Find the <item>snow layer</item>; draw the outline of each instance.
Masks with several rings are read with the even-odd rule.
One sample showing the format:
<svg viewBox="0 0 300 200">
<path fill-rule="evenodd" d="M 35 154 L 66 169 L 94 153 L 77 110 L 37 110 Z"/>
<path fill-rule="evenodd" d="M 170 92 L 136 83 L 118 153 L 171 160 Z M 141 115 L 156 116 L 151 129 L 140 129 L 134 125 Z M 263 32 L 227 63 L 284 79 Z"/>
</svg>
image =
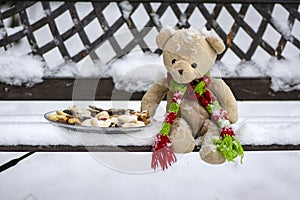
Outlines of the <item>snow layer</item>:
<svg viewBox="0 0 300 200">
<path fill-rule="evenodd" d="M 118 5 L 120 5 L 122 13 L 123 13 L 123 16 L 127 21 L 131 13 L 133 8 L 131 4 L 127 1 L 123 1 Z"/>
<path fill-rule="evenodd" d="M 217 62 L 215 66 L 214 65 L 211 71 L 213 76 L 218 77 L 246 77 L 244 78 L 253 77 L 271 77 L 271 89 L 275 91 L 284 91 L 286 92 L 294 90 L 300 90 L 300 68 L 297 66 L 300 61 L 300 54 L 296 55 L 291 57 L 284 60 L 279 60 L 272 58 L 266 62 L 262 65 L 255 64 L 251 61 L 243 61 L 235 65 L 230 65 L 223 63 Z"/>
<path fill-rule="evenodd" d="M 116 89 L 122 89 L 130 92 L 135 91 L 145 91 L 155 80 L 159 78 L 165 73 L 163 65 L 162 59 L 154 55 L 145 55 L 136 56 L 136 52 L 130 53 L 114 63 L 106 66 L 100 62 L 84 62 L 90 58 L 76 64 L 69 62 L 63 63 L 66 61 L 56 49 L 43 55 L 47 63 L 45 70 L 41 61 L 35 57 L 26 55 L 30 49 L 27 40 L 21 40 L 20 44 L 27 47 L 22 49 L 18 46 L 12 48 L 6 52 L 0 51 L 0 70 L 5 72 L 0 75 L 0 81 L 9 84 L 16 85 L 20 85 L 24 83 L 29 86 L 41 82 L 44 77 L 87 77 L 98 78 L 112 76 L 116 85 Z M 222 64 L 218 63 L 213 70 L 218 76 L 225 77 L 271 77 L 272 81 L 271 88 L 275 91 L 284 91 L 299 90 L 300 86 L 299 82 L 300 78 L 300 74 L 298 64 L 300 60 L 299 50 L 288 42 L 284 50 L 283 54 L 287 59 L 283 61 L 278 61 L 274 59 L 268 59 L 271 57 L 258 47 L 253 57 L 253 62 L 248 62 L 242 61 L 228 49 L 222 59 Z M 292 39 L 292 33 L 297 39 L 299 34 L 297 23 L 292 27 L 288 20 L 287 16 L 288 12 L 280 5 L 276 5 L 272 15 L 272 24 L 280 33 L 268 26 L 263 39 L 275 48 L 277 44 L 281 34 L 288 40 Z M 110 25 L 121 15 L 126 19 L 133 14 L 134 22 L 136 27 L 144 27 L 145 20 L 137 20 L 143 18 L 147 18 L 144 8 L 139 6 L 133 13 L 133 6 L 127 1 L 122 1 L 118 8 L 117 4 L 111 4 L 104 10 L 104 14 Z M 151 16 L 155 24 L 161 27 L 170 27 L 174 21 L 174 13 L 167 10 L 160 19 L 155 12 L 157 8 L 154 3 L 150 5 L 154 8 Z M 179 23 L 183 25 L 187 23 L 192 24 L 194 28 L 201 29 L 204 25 L 205 19 L 198 12 L 194 12 L 187 22 L 185 14 L 181 14 Z M 36 32 L 35 36 L 37 41 L 36 45 L 41 46 L 52 40 L 57 41 L 53 37 L 49 28 L 46 26 Z M 246 52 L 251 44 L 251 40 L 245 31 L 240 29 L 233 41 L 245 52 Z M 79 23 L 73 20 L 67 12 L 56 19 L 59 30 L 63 32 L 67 29 Z M 29 22 L 33 22 L 37 20 L 42 16 L 47 15 L 50 10 L 46 10 L 41 15 L 37 14 L 42 10 L 42 4 L 38 2 L 28 9 Z M 245 21 L 256 31 L 258 22 L 261 18 L 257 11 L 250 6 L 248 11 L 245 17 Z M 67 49 L 72 55 L 77 53 L 81 49 L 88 48 L 83 46 L 78 35 L 66 43 Z M 95 51 L 102 61 L 106 62 L 115 55 L 107 41 L 108 45 Z M 217 21 L 224 30 L 232 26 L 233 20 L 224 8 Z M 92 11 L 92 5 L 89 3 L 76 3 L 75 6 L 81 20 Z M 97 22 L 87 30 L 87 34 L 100 36 L 107 27 L 102 30 Z M 13 28 L 8 28 L 9 24 L 6 20 L 4 23 L 6 30 L 0 33 L 10 35 L 27 27 L 20 26 Z M 150 47 L 157 48 L 150 45 L 155 43 L 155 36 L 148 36 L 143 39 Z M 128 38 L 123 38 L 117 41 L 120 45 L 126 40 L 132 40 L 132 34 L 126 28 Z M 188 4 L 178 4 L 183 13 Z M 51 3 L 51 7 L 52 11 L 56 9 L 58 5 L 52 6 L 58 3 Z M 213 4 L 204 5 L 212 12 Z M 241 8 L 237 5 L 233 5 L 237 11 Z M 104 70 L 112 68 L 108 73 Z"/>
<path fill-rule="evenodd" d="M 118 165 L 111 166 L 92 157 L 89 153 L 36 153 L 12 168 L 1 173 L 0 186 L 1 199 L 42 199 L 46 200 L 59 199 L 96 199 L 143 199 L 147 200 L 158 199 L 182 199 L 197 200 L 201 199 L 212 200 L 240 200 L 261 200 L 265 199 L 280 200 L 284 199 L 295 200 L 300 199 L 300 173 L 296 173 L 300 167 L 300 151 L 282 152 L 246 152 L 243 165 L 228 163 L 220 165 L 208 165 L 199 159 L 198 153 L 191 153 L 180 157 L 177 162 L 169 170 L 152 173 L 152 169 L 136 175 L 133 170 L 145 163 L 129 162 L 137 155 L 150 157 L 151 153 L 134 153 L 130 154 L 118 153 L 101 153 L 119 162 Z M 25 153 L 6 153 L 0 152 L 0 165 L 11 159 L 21 156 Z M 132 169 L 131 171 L 121 171 L 126 167 Z M 145 164 L 150 165 L 150 160 Z"/>
<path fill-rule="evenodd" d="M 166 77 L 166 70 L 162 63 L 162 59 L 157 55 L 153 54 L 141 53 L 137 53 L 135 52 L 117 60 L 111 66 L 109 73 L 113 79 L 115 84 L 115 88 L 119 90 L 123 90 L 131 92 L 136 91 L 146 91 L 155 81 L 160 79 Z"/>
<path fill-rule="evenodd" d="M 1 102 L 0 107 L 0 128 L 1 132 L 0 139 L 0 145 L 17 145 L 21 144 L 28 145 L 70 145 L 74 146 L 81 145 L 91 146 L 100 145 L 107 145 L 111 146 L 124 145 L 152 145 L 155 135 L 159 132 L 165 113 L 165 106 L 166 102 L 161 103 L 154 118 L 155 120 L 151 126 L 140 131 L 126 134 L 113 134 L 87 133 L 77 132 L 54 126 L 48 122 L 43 118 L 43 114 L 52 110 L 63 109 L 73 104 L 70 102 Z M 238 138 L 241 140 L 242 144 L 257 145 L 282 144 L 300 144 L 300 134 L 298 134 L 300 127 L 300 110 L 295 108 L 300 107 L 300 102 L 238 102 L 239 108 L 239 121 L 234 126 Z M 116 108 L 130 108 L 138 111 L 140 106 L 140 101 L 132 101 L 128 102 L 118 101 L 113 102 L 107 101 L 99 101 L 94 104 L 105 109 L 113 107 Z M 74 104 L 78 105 L 76 101 Z"/>
<path fill-rule="evenodd" d="M 18 85 L 25 84 L 29 86 L 42 82 L 44 77 L 88 77 L 99 78 L 108 76 L 113 78 L 116 89 L 130 92 L 139 91 L 145 91 L 156 81 L 166 76 L 166 70 L 163 64 L 162 58 L 155 54 L 137 52 L 133 52 L 115 61 L 108 66 L 104 66 L 101 62 L 81 66 L 71 62 L 55 67 L 44 66 L 44 64 L 39 57 L 30 55 L 25 55 L 18 51 L 17 48 L 13 48 L 6 52 L 0 52 L 0 69 L 3 73 L 0 74 L 0 81 L 12 85 Z M 271 77 L 271 89 L 275 91 L 285 91 L 300 90 L 300 68 L 297 66 L 300 61 L 300 56 L 296 56 L 283 60 L 271 59 L 262 66 L 249 62 L 244 61 L 238 64 L 229 66 L 225 63 L 217 62 L 211 71 L 213 77 Z"/>
<path fill-rule="evenodd" d="M 26 84 L 27 86 L 31 86 L 37 83 L 39 83 L 43 81 L 42 79 L 44 74 L 44 64 L 40 58 L 36 56 L 28 55 L 24 55 L 14 51 L 13 50 L 12 48 L 4 53 L 0 53 L 0 81 L 11 85 L 19 85 Z"/>
</svg>

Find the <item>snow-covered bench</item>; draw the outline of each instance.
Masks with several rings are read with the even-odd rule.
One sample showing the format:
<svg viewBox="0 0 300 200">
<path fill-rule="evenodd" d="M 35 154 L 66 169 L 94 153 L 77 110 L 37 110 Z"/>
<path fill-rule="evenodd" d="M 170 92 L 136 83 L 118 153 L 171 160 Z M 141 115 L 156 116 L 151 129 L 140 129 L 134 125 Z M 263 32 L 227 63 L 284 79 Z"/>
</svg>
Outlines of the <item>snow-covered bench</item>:
<svg viewBox="0 0 300 200">
<path fill-rule="evenodd" d="M 154 39 L 157 32 L 166 25 L 182 28 L 192 26 L 199 28 L 205 26 L 223 39 L 227 47 L 225 53 L 218 57 L 219 61 L 216 66 L 223 78 L 231 88 L 239 101 L 241 120 L 237 125 L 244 133 L 257 135 L 256 140 L 252 141 L 245 135 L 244 145 L 247 150 L 269 150 L 300 149 L 300 141 L 293 133 L 299 129 L 299 105 L 297 101 L 300 97 L 299 86 L 299 67 L 296 66 L 299 61 L 300 35 L 298 1 L 288 0 L 216 1 L 212 0 L 200 1 L 191 0 L 187 3 L 179 0 L 165 1 L 150 1 L 146 0 L 125 2 L 115 1 L 100 1 L 94 2 L 19 2 L 0 11 L 0 66 L 1 74 L 0 93 L 1 101 L 1 122 L 0 151 L 86 151 L 86 145 L 92 151 L 151 151 L 150 136 L 156 130 L 154 125 L 150 133 L 145 131 L 142 139 L 135 135 L 118 136 L 114 145 L 108 145 L 111 138 L 103 143 L 94 141 L 102 141 L 108 136 L 79 134 L 84 143 L 69 132 L 52 126 L 44 121 L 42 114 L 50 110 L 64 107 L 72 103 L 70 100 L 91 100 L 89 96 L 82 94 L 74 94 L 74 88 L 80 84 L 98 86 L 95 97 L 100 103 L 108 106 L 111 100 L 133 100 L 133 107 L 138 109 L 140 100 L 144 92 L 134 92 L 122 91 L 122 78 L 128 71 L 117 73 L 137 61 L 142 68 L 150 64 L 147 60 L 153 61 L 154 55 L 147 59 L 142 55 L 135 57 L 131 53 L 160 53 L 155 44 Z M 284 140 L 277 140 L 280 134 L 275 127 L 286 127 Z M 275 100 L 297 100 L 289 102 L 275 101 Z M 259 135 L 262 131 L 267 131 L 266 135 Z M 12 19 L 18 24 L 11 26 Z M 272 100 L 262 102 L 257 100 Z M 162 111 L 157 118 L 162 117 Z M 60 100 L 51 102 L 46 100 Z M 259 137 L 266 136 L 264 140 Z M 250 102 L 244 100 L 255 100 Z"/>
</svg>

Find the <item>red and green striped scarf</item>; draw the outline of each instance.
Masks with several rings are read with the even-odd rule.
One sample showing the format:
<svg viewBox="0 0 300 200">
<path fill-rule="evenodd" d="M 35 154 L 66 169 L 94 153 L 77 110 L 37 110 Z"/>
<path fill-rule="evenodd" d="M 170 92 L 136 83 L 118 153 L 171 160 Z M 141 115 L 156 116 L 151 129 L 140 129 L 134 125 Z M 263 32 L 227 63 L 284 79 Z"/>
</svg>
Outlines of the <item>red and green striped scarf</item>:
<svg viewBox="0 0 300 200">
<path fill-rule="evenodd" d="M 220 105 L 217 99 L 210 91 L 207 87 L 211 82 L 209 73 L 208 73 L 200 79 L 192 81 L 190 84 L 180 84 L 173 80 L 169 73 L 167 80 L 169 84 L 170 90 L 173 91 L 173 96 L 172 103 L 170 104 L 168 112 L 165 116 L 161 131 L 156 135 L 155 142 L 153 148 L 151 167 L 155 169 L 159 166 L 161 166 L 163 170 L 168 168 L 172 163 L 176 162 L 176 157 L 174 153 L 171 148 L 171 144 L 169 139 L 169 135 L 172 125 L 176 118 L 180 108 L 181 103 L 184 97 L 189 99 L 194 100 L 198 99 L 199 103 L 206 108 L 207 112 L 211 115 L 211 119 L 216 123 L 220 131 L 220 137 L 217 139 L 213 139 L 217 149 L 228 161 L 234 161 L 235 157 L 241 156 L 241 162 L 244 155 L 243 148 L 240 143 L 236 137 L 233 129 L 229 121 L 227 113 Z"/>
</svg>

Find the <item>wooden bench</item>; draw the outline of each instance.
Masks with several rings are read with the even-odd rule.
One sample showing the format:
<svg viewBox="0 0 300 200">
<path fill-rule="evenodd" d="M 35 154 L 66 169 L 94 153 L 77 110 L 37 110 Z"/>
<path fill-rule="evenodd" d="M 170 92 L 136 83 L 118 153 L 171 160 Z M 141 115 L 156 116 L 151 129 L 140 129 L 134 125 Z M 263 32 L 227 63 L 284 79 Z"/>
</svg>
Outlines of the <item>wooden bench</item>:
<svg viewBox="0 0 300 200">
<path fill-rule="evenodd" d="M 62 57 L 61 66 L 70 61 L 78 63 L 88 58 L 95 62 L 110 63 L 113 59 L 121 57 L 129 53 L 137 47 L 144 52 L 161 53 L 160 49 L 151 49 L 145 37 L 153 31 L 158 31 L 162 29 L 162 25 L 156 21 L 167 12 L 172 12 L 176 20 L 175 27 L 180 28 L 187 28 L 195 25 L 190 23 L 189 19 L 196 12 L 203 16 L 205 28 L 212 30 L 221 37 L 227 47 L 226 51 L 217 58 L 221 62 L 227 51 L 231 51 L 241 60 L 251 61 L 255 52 L 258 47 L 272 57 L 279 59 L 284 59 L 284 53 L 287 43 L 299 49 L 300 45 L 298 38 L 291 34 L 288 39 L 277 26 L 272 19 L 271 13 L 275 6 L 281 6 L 288 14 L 288 19 L 291 25 L 299 21 L 300 15 L 298 9 L 300 3 L 296 0 L 207 0 L 189 0 L 188 2 L 180 0 L 165 1 L 153 0 L 135 0 L 129 1 L 132 7 L 129 16 L 125 16 L 119 1 L 109 1 L 99 0 L 88 3 L 92 9 L 83 17 L 78 14 L 78 3 L 71 1 L 62 2 L 57 8 L 53 9 L 48 1 L 36 2 L 18 1 L 10 7 L 0 11 L 0 31 L 2 35 L 0 42 L 0 47 L 6 50 L 11 48 L 14 44 L 21 40 L 26 40 L 30 47 L 28 53 L 41 56 L 47 61 L 45 54 L 56 49 Z M 14 86 L 0 83 L 0 100 L 90 100 L 83 96 L 74 99 L 72 95 L 75 78 L 65 78 L 45 77 L 43 82 L 32 87 Z M 282 92 L 275 92 L 270 89 L 270 78 L 266 77 L 258 78 L 233 78 L 224 78 L 225 82 L 230 86 L 237 100 L 298 100 L 300 96 L 300 91 Z M 87 151 L 84 146 L 73 147 L 69 146 L 0 146 L 0 151 Z M 93 79 L 80 79 L 87 84 L 92 82 L 99 81 L 98 86 L 102 88 L 95 95 L 95 100 L 111 100 L 114 84 L 111 78 Z M 300 145 L 266 145 L 260 147 L 246 146 L 245 150 L 279 150 L 300 149 Z M 74 24 L 64 32 L 60 33 L 55 20 L 65 13 L 69 14 Z M 94 41 L 90 41 L 85 27 L 95 19 L 103 32 Z M 244 52 L 234 39 L 239 30 L 243 30 L 252 41 L 248 49 Z M 85 48 L 71 55 L 65 41 L 77 35 Z M 253 9 L 261 18 L 258 29 L 254 30 L 244 19 L 249 9 Z M 126 27 L 133 37 L 125 46 L 121 47 L 116 37 L 117 32 L 122 26 Z M 42 45 L 37 42 L 36 32 L 46 26 L 47 26 L 54 39 Z M 19 18 L 19 23 L 23 25 L 22 29 L 9 35 L 4 20 Z M 264 36 L 267 26 L 271 26 L 280 36 L 278 43 L 271 44 L 265 40 Z M 37 4 L 44 16 L 34 22 L 29 21 L 28 9 Z M 226 11 L 232 18 L 233 24 L 225 30 L 218 21 L 222 11 Z M 138 9 L 142 9 L 147 17 L 143 28 L 136 27 L 134 14 Z M 114 22 L 108 20 L 109 15 L 105 15 L 105 9 L 112 5 L 119 9 L 121 14 Z M 96 51 L 105 44 L 109 44 L 114 53 L 109 59 L 103 58 Z M 127 151 L 150 151 L 152 146 L 137 147 L 133 146 L 121 147 Z M 135 92 L 129 96 L 133 100 L 140 100 L 145 92 Z M 115 151 L 114 147 L 106 146 L 94 149 L 98 151 Z M 241 8 L 238 10 L 234 9 L 237 4 Z M 124 91 L 119 91 L 124 93 L 126 97 L 129 93 Z M 181 22 L 184 15 L 185 23 Z"/>
</svg>

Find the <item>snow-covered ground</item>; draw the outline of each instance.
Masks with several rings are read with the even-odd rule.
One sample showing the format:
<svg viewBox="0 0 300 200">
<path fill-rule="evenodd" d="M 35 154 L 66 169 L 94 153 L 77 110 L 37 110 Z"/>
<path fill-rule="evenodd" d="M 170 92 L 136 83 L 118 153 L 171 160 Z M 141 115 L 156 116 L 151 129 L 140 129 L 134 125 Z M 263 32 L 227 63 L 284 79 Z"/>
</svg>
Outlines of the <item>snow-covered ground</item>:
<svg viewBox="0 0 300 200">
<path fill-rule="evenodd" d="M 200 160 L 197 152 L 184 155 L 177 155 L 178 160 L 176 164 L 166 171 L 158 171 L 154 173 L 150 168 L 151 153 L 134 153 L 130 152 L 114 153 L 63 153 L 36 153 L 22 161 L 16 166 L 5 171 L 0 174 L 0 189 L 1 199 L 133 199 L 181 199 L 185 198 L 190 199 L 270 199 L 277 200 L 286 199 L 295 200 L 300 198 L 300 174 L 296 172 L 300 166 L 300 151 L 277 151 L 273 152 L 246 152 L 243 164 L 235 163 L 228 163 L 218 166 L 211 166 Z M 111 135 L 80 133 L 73 132 L 56 127 L 43 120 L 43 114 L 48 111 L 65 108 L 73 104 L 79 104 L 83 106 L 92 102 L 50 101 L 0 101 L 0 122 L 1 130 L 0 139 L 1 145 L 34 144 L 46 145 L 51 144 L 89 145 L 104 144 L 116 145 L 121 144 L 152 144 L 153 140 L 152 136 L 157 132 L 163 118 L 165 101 L 159 108 L 156 116 L 157 124 L 146 129 L 142 132 L 119 135 Z M 238 102 L 240 120 L 236 125 L 237 135 L 243 144 L 299 144 L 300 114 L 300 101 L 266 101 L 250 102 Z M 116 107 L 139 109 L 140 101 L 97 101 L 93 103 L 104 108 Z M 0 152 L 0 165 L 25 153 L 18 153 Z"/>
<path fill-rule="evenodd" d="M 210 200 L 254 200 L 263 200 L 267 199 L 278 200 L 286 199 L 295 200 L 300 199 L 300 176 L 298 172 L 300 165 L 300 151 L 288 152 L 246 152 L 243 165 L 228 163 L 218 166 L 208 165 L 199 159 L 198 153 L 192 153 L 182 156 L 175 165 L 166 171 L 158 171 L 154 173 L 149 173 L 136 174 L 117 171 L 99 162 L 87 153 L 35 153 L 14 167 L 0 174 L 0 189 L 1 199 L 8 199 L 13 200 L 17 199 L 32 200 L 41 199 L 45 200 L 60 199 L 104 199 L 108 200 L 119 199 L 143 199 L 147 200 L 154 199 L 164 200 L 169 199 L 175 200 L 184 199 L 197 200 L 201 199 Z M 23 155 L 25 153 L 0 153 L 0 165 L 10 159 Z M 115 157 L 126 163 L 128 155 L 119 154 Z M 141 163 L 135 162 L 130 165 L 138 165 Z"/>
</svg>

